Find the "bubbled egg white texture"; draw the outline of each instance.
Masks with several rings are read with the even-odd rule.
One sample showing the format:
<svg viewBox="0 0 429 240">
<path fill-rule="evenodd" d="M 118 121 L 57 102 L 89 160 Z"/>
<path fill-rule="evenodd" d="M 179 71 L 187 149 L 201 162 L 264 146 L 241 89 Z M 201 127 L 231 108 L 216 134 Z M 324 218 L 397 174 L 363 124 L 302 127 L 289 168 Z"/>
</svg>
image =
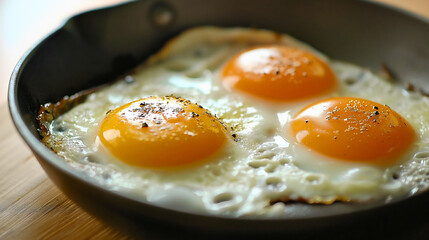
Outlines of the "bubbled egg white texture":
<svg viewBox="0 0 429 240">
<path fill-rule="evenodd" d="M 297 201 L 320 204 L 329 204 L 336 201 L 353 202 L 388 201 L 406 196 L 427 189 L 429 176 L 428 144 L 429 100 L 416 93 L 406 91 L 400 87 L 359 66 L 331 60 L 307 45 L 288 36 L 264 30 L 233 28 L 202 27 L 190 30 L 178 36 L 131 73 L 113 84 L 89 95 L 86 101 L 54 120 L 50 127 L 50 137 L 45 141 L 71 165 L 84 172 L 112 190 L 128 194 L 157 205 L 184 211 L 238 216 L 251 215 L 269 216 L 286 214 L 288 205 L 280 202 Z M 99 126 L 107 112 L 132 101 L 154 95 L 159 96 L 179 96 L 201 105 L 220 118 L 228 129 L 228 134 L 238 136 L 235 140 L 232 136 L 214 159 L 192 167 L 176 169 L 152 169 L 125 164 L 100 146 L 98 136 Z M 410 122 L 417 134 L 416 143 L 392 166 L 381 166 L 337 160 L 318 154 L 297 143 L 288 127 L 293 116 L 306 106 L 322 98 L 345 96 L 365 98 L 389 106 Z M 221 71 L 226 62 L 241 50 L 255 46 L 268 44 L 291 46 L 310 52 L 322 59 L 333 69 L 338 81 L 335 89 L 314 97 L 286 103 L 270 102 L 226 89 L 220 82 Z"/>
</svg>

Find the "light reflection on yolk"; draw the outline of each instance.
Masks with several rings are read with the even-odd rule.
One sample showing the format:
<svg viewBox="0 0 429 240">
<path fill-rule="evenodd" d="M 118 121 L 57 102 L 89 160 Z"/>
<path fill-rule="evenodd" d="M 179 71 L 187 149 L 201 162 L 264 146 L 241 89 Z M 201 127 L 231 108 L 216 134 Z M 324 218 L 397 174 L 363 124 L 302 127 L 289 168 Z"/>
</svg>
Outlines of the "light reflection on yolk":
<svg viewBox="0 0 429 240">
<path fill-rule="evenodd" d="M 360 162 L 365 162 L 377 165 L 389 165 L 393 163 L 410 148 L 416 138 L 415 132 L 409 123 L 397 113 L 387 106 L 364 99 L 356 98 L 341 97 L 329 99 L 317 102 L 305 108 L 295 116 L 291 123 L 292 134 L 294 135 L 297 141 L 318 152 L 333 158 L 344 160 Z"/>
<path fill-rule="evenodd" d="M 187 100 L 173 97 L 151 97 L 132 102 L 107 113 L 106 118 L 102 121 L 98 135 L 104 147 L 108 149 L 111 153 L 125 163 L 150 168 L 163 168 L 178 167 L 204 161 L 222 148 L 226 141 L 226 130 L 222 123 L 207 110 Z"/>
<path fill-rule="evenodd" d="M 285 46 L 262 46 L 248 49 L 240 53 L 231 59 L 223 68 L 221 77 L 223 83 L 227 88 L 236 90 L 267 100 L 277 102 L 289 102 L 317 96 L 328 92 L 336 87 L 336 78 L 330 67 L 323 61 L 312 54 L 299 49 Z"/>
</svg>

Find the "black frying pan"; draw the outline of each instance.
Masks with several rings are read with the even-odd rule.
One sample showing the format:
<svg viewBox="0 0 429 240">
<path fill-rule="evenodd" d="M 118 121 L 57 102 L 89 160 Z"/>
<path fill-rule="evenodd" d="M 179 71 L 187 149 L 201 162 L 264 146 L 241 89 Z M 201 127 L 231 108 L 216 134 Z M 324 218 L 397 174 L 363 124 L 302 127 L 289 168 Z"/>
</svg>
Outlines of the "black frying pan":
<svg viewBox="0 0 429 240">
<path fill-rule="evenodd" d="M 332 58 L 348 61 L 377 70 L 384 64 L 390 68 L 398 79 L 411 83 L 429 93 L 429 21 L 383 5 L 365 1 L 349 0 L 264 0 L 214 0 L 145 0 L 80 14 L 68 20 L 62 27 L 35 46 L 20 60 L 12 75 L 9 90 L 9 104 L 12 117 L 17 128 L 49 176 L 61 190 L 84 209 L 108 223 L 134 236 L 140 237 L 144 236 L 166 238 L 210 236 L 214 238 L 225 237 L 257 237 L 271 235 L 281 235 L 306 239 L 323 236 L 358 239 L 374 237 L 396 239 L 429 239 L 429 191 L 389 204 L 335 204 L 331 206 L 310 206 L 299 204 L 293 205 L 294 215 L 268 219 L 248 218 L 232 218 L 193 214 L 177 210 L 158 207 L 105 189 L 90 178 L 72 168 L 40 142 L 36 117 L 40 105 L 47 102 L 57 102 L 63 97 L 113 80 L 135 66 L 160 48 L 168 39 L 187 28 L 200 25 L 241 26 L 265 28 L 289 34 L 312 45 Z"/>
</svg>

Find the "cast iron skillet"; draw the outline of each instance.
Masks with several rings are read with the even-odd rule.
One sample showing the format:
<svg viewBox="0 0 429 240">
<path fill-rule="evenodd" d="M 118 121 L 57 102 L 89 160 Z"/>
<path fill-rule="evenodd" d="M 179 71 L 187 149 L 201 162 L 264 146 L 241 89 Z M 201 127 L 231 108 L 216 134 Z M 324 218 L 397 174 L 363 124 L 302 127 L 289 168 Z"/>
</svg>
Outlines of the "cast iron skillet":
<svg viewBox="0 0 429 240">
<path fill-rule="evenodd" d="M 393 70 L 398 79 L 408 81 L 429 93 L 429 21 L 383 5 L 365 1 L 343 0 L 320 1 L 316 0 L 259 0 L 161 0 L 145 0 L 80 14 L 70 19 L 60 28 L 34 47 L 19 61 L 12 75 L 9 90 L 9 104 L 12 117 L 18 130 L 54 183 L 68 196 L 87 211 L 114 226 L 134 236 L 141 237 L 172 237 L 220 236 L 233 237 L 238 236 L 253 237 L 272 235 L 298 236 L 303 239 L 324 236 L 366 238 L 373 236 L 396 238 L 418 239 L 429 237 L 429 211 L 425 203 L 429 201 L 429 191 L 397 202 L 386 204 L 335 204 L 331 206 L 308 206 L 297 204 L 291 206 L 294 210 L 292 215 L 270 219 L 232 218 L 193 214 L 178 210 L 158 207 L 122 194 L 108 191 L 84 174 L 73 169 L 41 143 L 37 130 L 36 115 L 41 104 L 48 102 L 57 102 L 64 96 L 111 81 L 134 67 L 152 53 L 156 52 L 169 38 L 192 26 L 205 25 L 258 27 L 288 33 L 312 45 L 333 58 L 352 62 L 377 70 L 383 63 Z"/>
</svg>

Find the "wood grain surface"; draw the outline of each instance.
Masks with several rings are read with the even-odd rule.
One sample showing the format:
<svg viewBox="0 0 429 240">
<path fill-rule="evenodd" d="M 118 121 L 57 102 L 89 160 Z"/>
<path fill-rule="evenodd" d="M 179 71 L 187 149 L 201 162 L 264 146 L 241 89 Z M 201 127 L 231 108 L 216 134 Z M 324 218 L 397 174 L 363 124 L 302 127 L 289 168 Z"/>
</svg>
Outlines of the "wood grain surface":
<svg viewBox="0 0 429 240">
<path fill-rule="evenodd" d="M 106 225 L 89 215 L 72 202 L 48 179 L 35 158 L 16 131 L 10 119 L 6 103 L 6 83 L 12 69 L 19 57 L 12 54 L 12 58 L 5 58 L 2 51 L 2 56 L 0 64 L 0 88 L 1 92 L 0 97 L 0 239 L 128 239 L 129 237 Z M 429 0 L 380 0 L 380 2 L 388 3 L 412 11 L 429 18 Z M 94 7 L 104 5 L 97 1 L 77 1 L 71 10 L 63 11 L 63 15 L 55 15 L 56 19 L 68 17 L 74 11 L 86 9 L 90 6 Z M 4 8 L 6 3 L 14 0 L 5 0 L 0 3 L 0 13 Z M 48 21 L 52 13 L 46 12 L 40 12 Z M 0 25 L 4 25 L 7 19 L 0 17 Z M 3 40 L 0 49 L 8 49 Z M 24 44 L 18 52 L 22 55 L 24 47 L 29 47 Z M 119 0 L 104 1 L 110 3 L 122 2 Z M 41 37 L 41 33 L 37 33 L 34 41 Z M 43 34 L 50 29 L 42 29 Z"/>
</svg>

